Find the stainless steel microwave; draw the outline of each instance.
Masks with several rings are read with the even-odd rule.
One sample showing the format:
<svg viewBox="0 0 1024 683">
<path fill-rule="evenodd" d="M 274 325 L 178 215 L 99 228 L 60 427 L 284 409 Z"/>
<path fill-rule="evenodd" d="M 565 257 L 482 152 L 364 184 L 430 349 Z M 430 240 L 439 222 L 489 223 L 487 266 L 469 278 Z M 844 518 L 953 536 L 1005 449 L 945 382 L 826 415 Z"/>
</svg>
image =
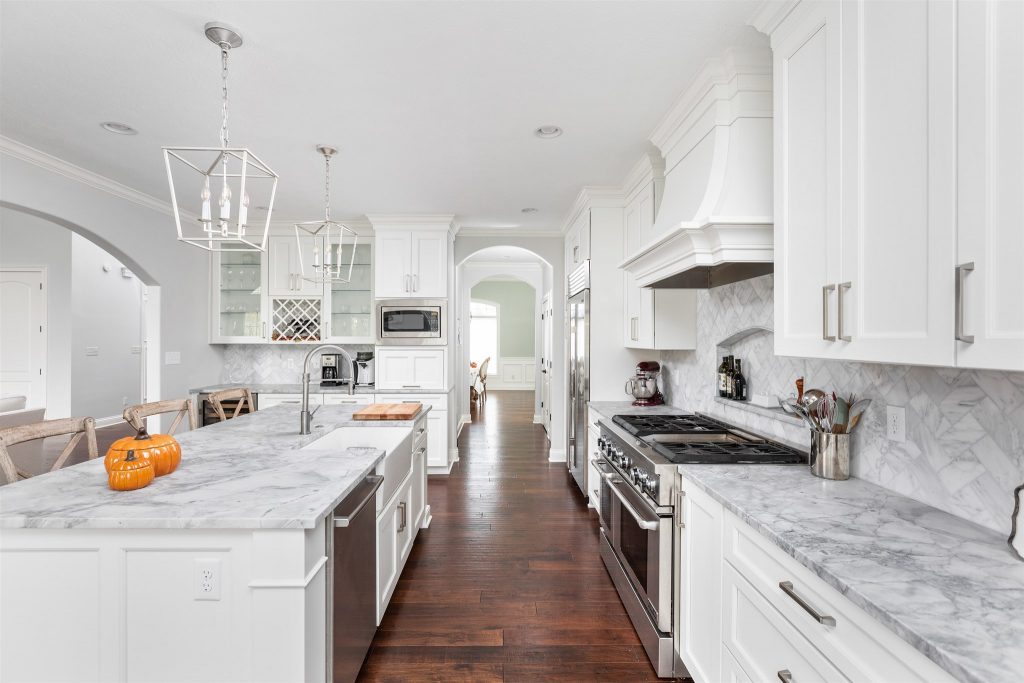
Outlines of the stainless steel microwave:
<svg viewBox="0 0 1024 683">
<path fill-rule="evenodd" d="M 440 299 L 394 299 L 376 301 L 377 343 L 383 345 L 445 345 L 447 341 L 447 301 Z"/>
</svg>

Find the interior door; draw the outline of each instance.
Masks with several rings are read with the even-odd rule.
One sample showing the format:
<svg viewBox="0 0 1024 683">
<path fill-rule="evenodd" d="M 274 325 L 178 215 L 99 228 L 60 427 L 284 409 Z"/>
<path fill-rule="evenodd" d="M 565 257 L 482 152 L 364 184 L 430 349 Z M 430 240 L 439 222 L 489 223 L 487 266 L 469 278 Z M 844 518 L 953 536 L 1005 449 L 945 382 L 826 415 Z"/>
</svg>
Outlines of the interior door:
<svg viewBox="0 0 1024 683">
<path fill-rule="evenodd" d="M 0 395 L 26 395 L 26 407 L 38 408 L 46 406 L 46 301 L 44 289 L 44 272 L 39 269 L 5 269 L 0 272 L 0 318 L 4 322 L 0 327 Z"/>
<path fill-rule="evenodd" d="M 552 364 L 551 360 L 553 340 L 553 311 L 550 295 L 544 297 L 542 304 L 543 316 L 542 326 L 543 330 L 543 353 L 541 373 L 542 415 L 543 425 L 550 438 L 551 424 L 551 372 Z"/>
</svg>

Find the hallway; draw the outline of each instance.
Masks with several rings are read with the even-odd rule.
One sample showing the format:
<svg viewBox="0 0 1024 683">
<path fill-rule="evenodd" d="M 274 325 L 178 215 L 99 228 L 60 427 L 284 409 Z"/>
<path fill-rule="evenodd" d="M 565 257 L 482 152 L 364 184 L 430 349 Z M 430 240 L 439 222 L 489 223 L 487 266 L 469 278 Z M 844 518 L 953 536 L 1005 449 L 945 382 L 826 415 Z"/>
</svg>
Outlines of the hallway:
<svg viewBox="0 0 1024 683">
<path fill-rule="evenodd" d="M 570 482 L 564 463 L 548 463 L 548 445 L 542 427 L 533 423 L 533 392 L 494 391 L 459 438 L 460 457 L 449 477 L 430 477 L 428 494 L 433 516 L 431 527 L 420 534 L 362 671 L 360 681 L 640 681 L 657 680 L 600 558 L 596 517 Z"/>
</svg>

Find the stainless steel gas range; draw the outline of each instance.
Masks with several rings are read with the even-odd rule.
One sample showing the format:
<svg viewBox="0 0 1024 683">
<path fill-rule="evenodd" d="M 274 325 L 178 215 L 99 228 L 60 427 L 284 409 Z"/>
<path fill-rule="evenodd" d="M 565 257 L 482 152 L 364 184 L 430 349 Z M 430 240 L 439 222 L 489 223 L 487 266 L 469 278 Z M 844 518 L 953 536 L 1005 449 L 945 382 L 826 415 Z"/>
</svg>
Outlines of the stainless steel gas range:
<svg viewBox="0 0 1024 683">
<path fill-rule="evenodd" d="M 657 674 L 662 677 L 686 675 L 673 660 L 673 574 L 675 513 L 678 508 L 677 464 L 806 464 L 807 456 L 799 451 L 701 414 L 663 415 L 617 415 L 610 421 L 599 421 L 600 435 L 598 446 L 602 457 L 595 463 L 601 474 L 600 492 L 601 552 L 602 558 Z"/>
</svg>

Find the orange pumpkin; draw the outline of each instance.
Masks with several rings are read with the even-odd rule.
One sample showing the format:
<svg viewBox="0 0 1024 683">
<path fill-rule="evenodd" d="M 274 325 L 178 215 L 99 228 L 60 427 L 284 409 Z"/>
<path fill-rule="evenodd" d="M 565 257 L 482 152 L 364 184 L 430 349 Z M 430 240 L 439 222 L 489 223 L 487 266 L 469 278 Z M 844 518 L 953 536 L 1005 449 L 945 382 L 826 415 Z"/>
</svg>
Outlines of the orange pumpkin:
<svg viewBox="0 0 1024 683">
<path fill-rule="evenodd" d="M 135 451 L 128 451 L 125 457 L 111 464 L 108 475 L 108 484 L 111 489 L 121 491 L 128 491 L 142 488 L 150 484 L 155 477 L 153 466 L 149 461 L 136 457 Z"/>
<path fill-rule="evenodd" d="M 134 436 L 121 438 L 112 444 L 105 457 L 105 467 L 109 473 L 113 464 L 124 459 L 129 452 L 134 452 L 137 458 L 151 462 L 153 467 L 155 476 L 161 476 L 172 473 L 177 467 L 181 459 L 181 449 L 179 444 L 171 435 L 159 434 L 149 435 L 144 427 Z"/>
</svg>

